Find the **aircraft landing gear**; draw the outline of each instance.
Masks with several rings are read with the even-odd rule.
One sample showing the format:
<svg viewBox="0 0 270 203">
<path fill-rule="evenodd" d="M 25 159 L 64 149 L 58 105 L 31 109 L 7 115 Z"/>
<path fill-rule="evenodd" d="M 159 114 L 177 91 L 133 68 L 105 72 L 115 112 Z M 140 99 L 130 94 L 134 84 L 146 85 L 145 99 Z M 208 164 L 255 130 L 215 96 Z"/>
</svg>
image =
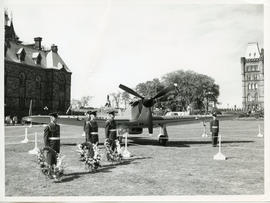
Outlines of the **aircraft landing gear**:
<svg viewBox="0 0 270 203">
<path fill-rule="evenodd" d="M 158 141 L 160 145 L 165 146 L 167 144 L 168 140 L 168 136 L 165 124 L 164 126 L 161 126 L 160 129 L 160 134 L 158 136 Z"/>
</svg>

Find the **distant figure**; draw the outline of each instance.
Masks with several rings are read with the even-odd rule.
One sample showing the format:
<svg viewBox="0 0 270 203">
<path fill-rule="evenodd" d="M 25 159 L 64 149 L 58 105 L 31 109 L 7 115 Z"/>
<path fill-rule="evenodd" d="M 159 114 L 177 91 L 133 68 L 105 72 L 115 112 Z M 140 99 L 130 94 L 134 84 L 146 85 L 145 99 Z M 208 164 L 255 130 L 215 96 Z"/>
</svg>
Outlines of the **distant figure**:
<svg viewBox="0 0 270 203">
<path fill-rule="evenodd" d="M 115 119 L 114 121 L 115 113 L 112 109 L 111 111 L 108 111 L 108 114 L 110 118 L 106 121 L 105 126 L 105 138 L 106 138 L 105 142 L 108 142 L 110 146 L 112 151 L 114 151 L 116 147 L 116 145 L 115 140 L 117 139 L 116 124 Z"/>
<path fill-rule="evenodd" d="M 58 114 L 56 113 L 50 113 L 50 123 L 45 127 L 44 132 L 44 141 L 45 147 L 47 150 L 47 162 L 51 168 L 57 164 L 57 154 L 61 153 L 60 152 L 60 127 L 57 123 Z"/>
<path fill-rule="evenodd" d="M 217 146 L 218 137 L 219 129 L 219 120 L 217 120 L 217 118 L 216 113 L 213 113 L 213 119 L 210 123 L 210 131 L 212 134 L 212 146 L 215 147 Z"/>
<path fill-rule="evenodd" d="M 111 101 L 110 103 L 109 95 L 107 95 L 107 100 L 105 106 L 105 107 L 110 108 L 111 106 Z"/>
<path fill-rule="evenodd" d="M 13 124 L 16 125 L 17 125 L 18 121 L 18 120 L 17 116 L 14 116 L 13 119 Z"/>
<path fill-rule="evenodd" d="M 10 124 L 11 120 L 10 116 L 6 116 L 5 119 L 6 124 Z"/>
</svg>

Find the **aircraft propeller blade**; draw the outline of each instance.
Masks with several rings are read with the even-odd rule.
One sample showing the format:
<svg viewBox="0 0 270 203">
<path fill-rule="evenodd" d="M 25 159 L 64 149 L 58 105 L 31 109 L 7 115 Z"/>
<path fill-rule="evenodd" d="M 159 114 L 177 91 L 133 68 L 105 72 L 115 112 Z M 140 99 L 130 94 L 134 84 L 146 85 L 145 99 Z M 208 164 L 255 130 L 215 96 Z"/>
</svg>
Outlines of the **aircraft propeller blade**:
<svg viewBox="0 0 270 203">
<path fill-rule="evenodd" d="M 120 83 L 119 88 L 120 88 L 129 93 L 133 95 L 142 99 L 144 99 L 144 97 L 143 97 L 133 90 L 128 87 L 125 86 L 121 84 Z"/>
<path fill-rule="evenodd" d="M 152 98 L 150 99 L 155 99 L 159 97 L 163 96 L 169 92 L 173 90 L 174 90 L 175 86 L 171 86 L 167 87 L 163 89 L 159 92 L 156 94 L 158 95 L 156 95 Z"/>
</svg>

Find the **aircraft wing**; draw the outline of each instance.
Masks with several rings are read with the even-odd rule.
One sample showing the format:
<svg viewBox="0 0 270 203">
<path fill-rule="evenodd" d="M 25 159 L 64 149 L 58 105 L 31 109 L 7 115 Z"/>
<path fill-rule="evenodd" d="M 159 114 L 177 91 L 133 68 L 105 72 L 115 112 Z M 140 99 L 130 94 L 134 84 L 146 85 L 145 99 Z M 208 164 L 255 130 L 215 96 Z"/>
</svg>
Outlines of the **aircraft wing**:
<svg viewBox="0 0 270 203">
<path fill-rule="evenodd" d="M 59 115 L 57 121 L 58 124 L 67 125 L 80 126 L 84 126 L 85 116 L 76 116 L 72 115 L 68 116 L 63 116 Z M 33 115 L 35 116 L 31 116 L 23 117 L 22 120 L 29 122 L 35 123 L 46 124 L 50 122 L 50 116 L 46 115 Z M 106 117 L 97 117 L 96 120 L 99 127 L 105 127 L 105 123 L 107 119 Z M 129 120 L 127 119 L 115 119 L 117 125 L 123 125 L 121 126 L 128 124 Z"/>
<path fill-rule="evenodd" d="M 212 120 L 212 116 L 210 115 L 189 115 L 187 116 L 167 116 L 153 117 L 153 125 L 156 127 L 162 125 L 168 125 L 166 126 L 174 125 L 189 124 L 201 122 L 208 122 Z M 217 117 L 220 120 L 225 120 L 230 119 L 236 117 L 232 115 L 221 115 Z"/>
</svg>

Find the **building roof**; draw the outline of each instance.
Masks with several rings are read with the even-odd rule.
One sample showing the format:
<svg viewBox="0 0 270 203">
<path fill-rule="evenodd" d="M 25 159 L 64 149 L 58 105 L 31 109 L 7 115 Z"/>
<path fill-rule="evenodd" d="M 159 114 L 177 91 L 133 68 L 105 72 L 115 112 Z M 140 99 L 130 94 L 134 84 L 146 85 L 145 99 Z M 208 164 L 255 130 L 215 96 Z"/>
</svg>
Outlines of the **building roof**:
<svg viewBox="0 0 270 203">
<path fill-rule="evenodd" d="M 70 70 L 62 59 L 59 55 L 58 53 L 54 52 L 51 50 L 40 50 L 36 49 L 32 46 L 25 45 L 20 43 L 17 43 L 13 41 L 9 41 L 10 46 L 7 50 L 5 58 L 5 60 L 23 64 L 33 66 L 49 69 L 57 69 L 59 70 L 63 68 L 68 72 L 72 72 Z M 25 56 L 24 61 L 20 61 L 20 58 L 17 56 L 24 50 L 25 52 Z M 35 60 L 40 53 L 41 59 L 40 64 L 36 64 Z"/>
<path fill-rule="evenodd" d="M 261 55 L 259 47 L 257 42 L 251 42 L 250 44 L 249 42 L 246 50 L 245 57 L 247 59 L 256 59 L 260 58 L 260 54 Z"/>
</svg>

